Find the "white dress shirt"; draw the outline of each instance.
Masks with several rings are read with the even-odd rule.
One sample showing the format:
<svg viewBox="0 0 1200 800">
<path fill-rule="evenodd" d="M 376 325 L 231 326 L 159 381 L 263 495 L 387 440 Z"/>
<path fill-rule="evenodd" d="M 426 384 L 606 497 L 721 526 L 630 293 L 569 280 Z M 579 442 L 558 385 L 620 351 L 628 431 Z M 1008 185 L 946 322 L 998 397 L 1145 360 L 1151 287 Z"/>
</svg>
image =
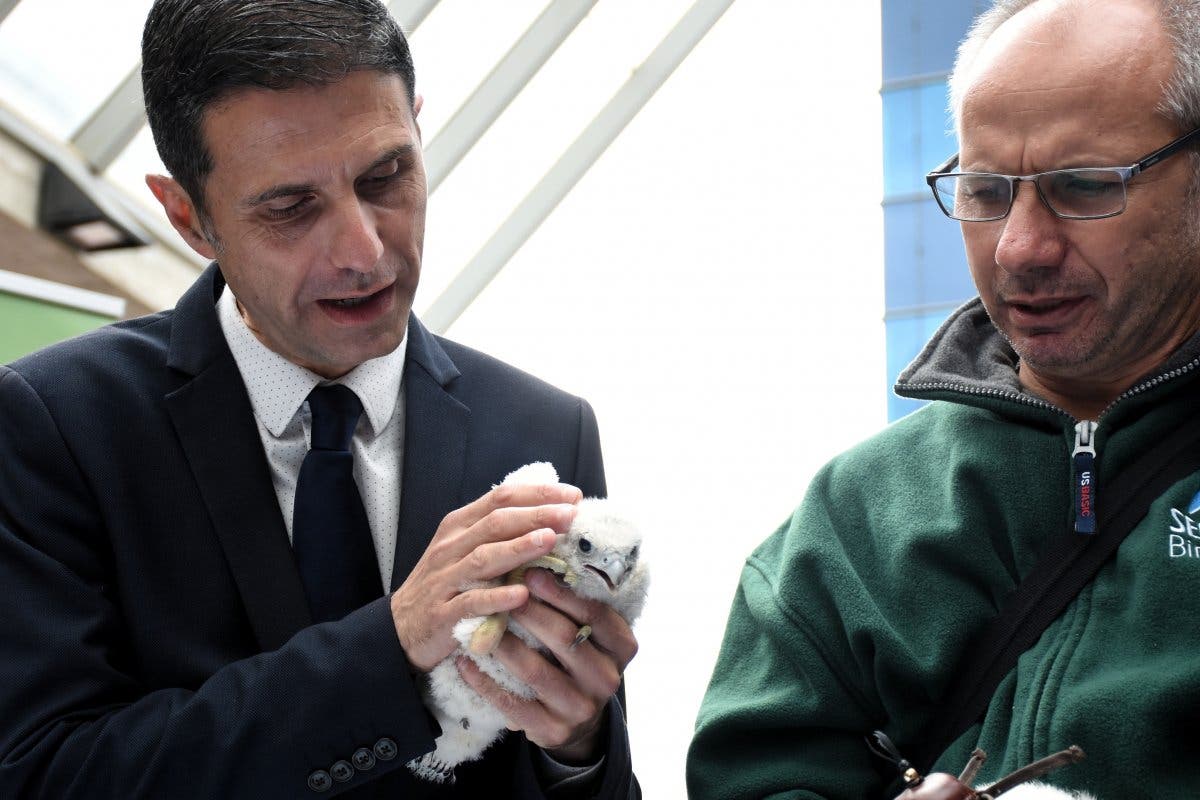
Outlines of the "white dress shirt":
<svg viewBox="0 0 1200 800">
<path fill-rule="evenodd" d="M 404 401 L 401 388 L 407 336 L 393 352 L 365 362 L 335 381 L 328 381 L 270 349 L 251 331 L 240 314 L 232 291 L 226 286 L 218 302 L 218 319 L 246 387 L 288 535 L 292 538 L 295 491 L 302 462 L 308 452 L 311 433 L 311 414 L 305 398 L 319 384 L 340 383 L 353 390 L 365 409 L 352 436 L 353 470 L 371 529 L 384 594 L 390 589 L 400 509 L 404 435 Z"/>
<path fill-rule="evenodd" d="M 404 436 L 404 399 L 401 391 L 407 336 L 392 353 L 364 362 L 341 378 L 330 382 L 270 349 L 248 328 L 238 309 L 232 290 L 225 286 L 217 305 L 220 325 L 245 383 L 290 541 L 292 536 L 295 493 L 301 465 L 308 451 L 311 434 L 311 416 L 306 399 L 311 390 L 321 383 L 342 383 L 355 392 L 365 409 L 352 438 L 354 474 L 371 527 L 384 594 L 390 590 L 400 507 Z M 573 787 L 583 786 L 597 774 L 605 759 L 602 755 L 596 764 L 579 767 L 561 764 L 535 746 L 535 765 L 546 791 L 560 790 L 569 796 Z"/>
</svg>

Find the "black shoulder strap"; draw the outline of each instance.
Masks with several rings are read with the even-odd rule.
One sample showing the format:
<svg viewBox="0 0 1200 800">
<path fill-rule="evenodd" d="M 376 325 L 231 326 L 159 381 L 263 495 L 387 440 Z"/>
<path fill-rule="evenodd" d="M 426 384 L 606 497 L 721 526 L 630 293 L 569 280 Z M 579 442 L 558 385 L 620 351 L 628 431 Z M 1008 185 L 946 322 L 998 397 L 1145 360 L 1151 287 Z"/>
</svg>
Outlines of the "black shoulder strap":
<svg viewBox="0 0 1200 800">
<path fill-rule="evenodd" d="M 968 654 L 942 703 L 941 725 L 930 738 L 914 747 L 918 768 L 928 770 L 939 755 L 978 720 L 982 718 L 999 683 L 1014 668 L 1020 655 L 1033 646 L 1053 620 L 1057 619 L 1083 587 L 1087 585 L 1136 524 L 1146 515 L 1152 502 L 1175 483 L 1200 469 L 1200 413 L 1158 446 L 1142 454 L 1097 495 L 1097 533 L 1089 535 L 1072 532 L 1053 539 L 1029 573 L 1013 591 L 999 616 L 985 629 Z"/>
</svg>

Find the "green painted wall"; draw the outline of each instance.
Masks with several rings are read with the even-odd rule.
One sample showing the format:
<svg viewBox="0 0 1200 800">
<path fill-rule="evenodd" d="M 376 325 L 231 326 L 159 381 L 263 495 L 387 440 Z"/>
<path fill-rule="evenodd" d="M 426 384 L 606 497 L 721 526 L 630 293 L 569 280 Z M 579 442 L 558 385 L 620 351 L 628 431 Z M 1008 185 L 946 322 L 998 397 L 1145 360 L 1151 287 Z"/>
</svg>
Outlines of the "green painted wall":
<svg viewBox="0 0 1200 800">
<path fill-rule="evenodd" d="M 58 305 L 18 295 L 0 292 L 0 364 L 7 363 L 39 348 L 115 321 L 111 317 Z"/>
</svg>

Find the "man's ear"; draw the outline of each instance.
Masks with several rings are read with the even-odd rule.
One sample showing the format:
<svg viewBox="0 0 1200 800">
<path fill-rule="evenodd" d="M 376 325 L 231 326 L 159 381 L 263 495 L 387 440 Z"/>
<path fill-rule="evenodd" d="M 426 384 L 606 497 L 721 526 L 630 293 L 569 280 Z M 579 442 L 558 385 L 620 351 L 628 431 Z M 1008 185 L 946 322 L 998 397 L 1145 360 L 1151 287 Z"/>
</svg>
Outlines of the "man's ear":
<svg viewBox="0 0 1200 800">
<path fill-rule="evenodd" d="M 418 141 L 422 141 L 422 135 L 420 125 L 418 118 L 420 111 L 423 106 L 423 96 L 419 94 L 415 96 L 413 104 L 413 120 L 417 135 Z"/>
<path fill-rule="evenodd" d="M 199 216 L 189 196 L 178 182 L 168 176 L 147 174 L 145 179 L 150 191 L 163 207 L 171 224 L 194 251 L 208 259 L 215 259 L 216 255 L 215 248 L 204 233 Z"/>
</svg>

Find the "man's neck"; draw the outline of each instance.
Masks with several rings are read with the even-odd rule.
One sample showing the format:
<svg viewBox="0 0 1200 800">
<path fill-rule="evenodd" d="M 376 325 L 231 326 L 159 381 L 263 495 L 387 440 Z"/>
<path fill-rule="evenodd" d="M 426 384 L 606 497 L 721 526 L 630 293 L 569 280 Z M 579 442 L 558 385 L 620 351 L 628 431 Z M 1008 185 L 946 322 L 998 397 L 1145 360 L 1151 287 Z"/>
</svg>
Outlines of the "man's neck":
<svg viewBox="0 0 1200 800">
<path fill-rule="evenodd" d="M 1063 409 L 1077 420 L 1096 420 L 1107 407 L 1136 382 L 1141 374 L 1110 381 L 1102 380 L 1068 379 L 1041 375 L 1022 361 L 1018 367 L 1019 380 L 1024 390 Z"/>
</svg>

